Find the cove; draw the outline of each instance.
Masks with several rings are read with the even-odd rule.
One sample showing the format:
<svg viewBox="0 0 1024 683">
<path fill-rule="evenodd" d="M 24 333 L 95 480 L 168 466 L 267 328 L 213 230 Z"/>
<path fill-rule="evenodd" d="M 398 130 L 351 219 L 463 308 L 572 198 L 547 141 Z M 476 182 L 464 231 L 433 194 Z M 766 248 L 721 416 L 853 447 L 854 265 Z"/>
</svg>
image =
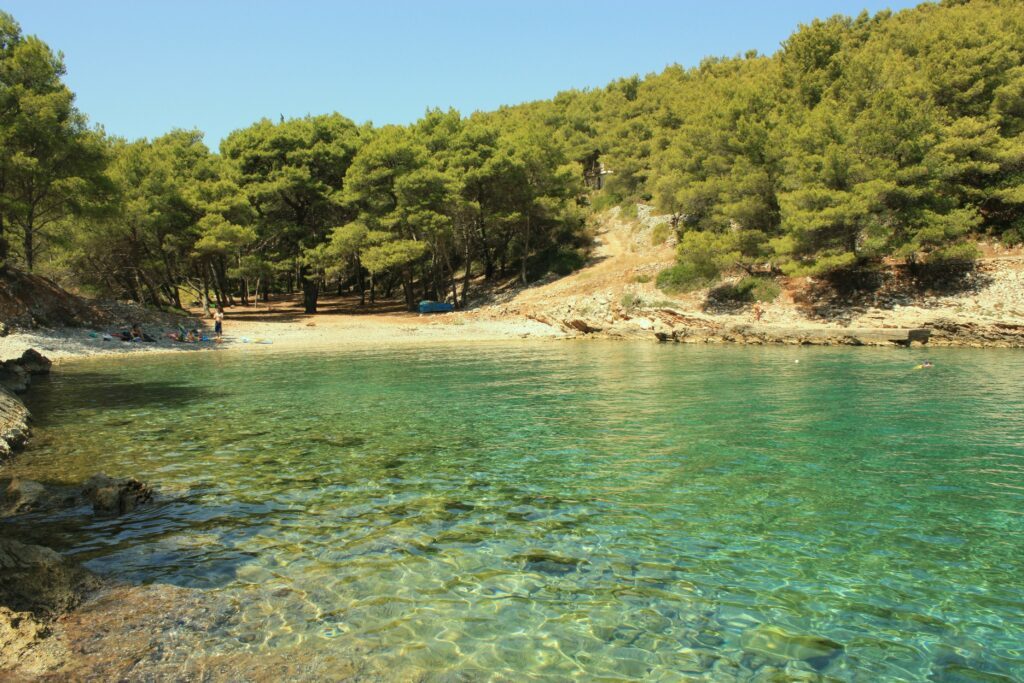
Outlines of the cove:
<svg viewBox="0 0 1024 683">
<path fill-rule="evenodd" d="M 380 348 L 307 354 L 232 352 L 84 361 L 68 364 L 34 388 L 27 402 L 36 418 L 33 444 L 13 465 L 16 474 L 39 481 L 75 483 L 98 471 L 148 480 L 163 492 L 159 504 L 112 520 L 79 513 L 17 519 L 19 533 L 77 558 L 94 571 L 128 582 L 179 585 L 232 603 L 232 615 L 207 624 L 209 651 L 340 653 L 375 661 L 395 678 L 496 677 L 508 679 L 729 680 L 772 674 L 841 680 L 1012 680 L 1024 677 L 1024 387 L 1024 356 L 1011 351 L 700 347 L 602 342 Z M 936 364 L 931 370 L 913 370 L 926 357 Z"/>
</svg>

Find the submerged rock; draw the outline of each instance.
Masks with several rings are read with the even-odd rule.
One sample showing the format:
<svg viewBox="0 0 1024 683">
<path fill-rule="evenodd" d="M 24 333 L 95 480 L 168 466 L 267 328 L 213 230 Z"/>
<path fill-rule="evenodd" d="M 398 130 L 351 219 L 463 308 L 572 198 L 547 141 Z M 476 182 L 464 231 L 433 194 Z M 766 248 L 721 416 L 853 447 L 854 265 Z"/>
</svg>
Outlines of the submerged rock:
<svg viewBox="0 0 1024 683">
<path fill-rule="evenodd" d="M 742 646 L 746 651 L 758 654 L 775 661 L 784 661 L 801 660 L 812 666 L 816 670 L 820 671 L 826 667 L 845 650 L 843 645 L 824 637 L 806 634 L 795 634 L 774 626 L 762 625 L 744 632 L 742 636 Z"/>
<path fill-rule="evenodd" d="M 153 496 L 153 489 L 148 485 L 133 478 L 126 478 L 116 479 L 103 474 L 97 474 L 90 478 L 83 487 L 83 493 L 85 497 L 92 505 L 95 513 L 100 514 L 118 515 L 127 513 L 152 500 Z"/>
<path fill-rule="evenodd" d="M 529 552 L 512 556 L 511 560 L 521 562 L 526 570 L 553 575 L 561 575 L 580 570 L 584 565 L 589 564 L 587 560 L 559 555 L 542 550 L 533 550 Z"/>
<path fill-rule="evenodd" d="M 34 509 L 47 492 L 45 487 L 40 483 L 15 477 L 10 479 L 0 479 L 0 517 L 8 516 Z"/>
</svg>

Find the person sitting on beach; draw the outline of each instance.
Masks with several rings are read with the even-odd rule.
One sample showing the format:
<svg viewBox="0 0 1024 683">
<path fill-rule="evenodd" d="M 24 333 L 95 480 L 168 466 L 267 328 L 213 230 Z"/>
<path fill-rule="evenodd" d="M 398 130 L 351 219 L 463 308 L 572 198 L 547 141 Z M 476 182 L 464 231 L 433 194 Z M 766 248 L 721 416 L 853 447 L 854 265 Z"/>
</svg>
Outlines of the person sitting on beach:
<svg viewBox="0 0 1024 683">
<path fill-rule="evenodd" d="M 131 328 L 130 333 L 131 341 L 136 342 L 154 342 L 157 340 L 144 332 L 138 323 L 134 323 Z"/>
</svg>

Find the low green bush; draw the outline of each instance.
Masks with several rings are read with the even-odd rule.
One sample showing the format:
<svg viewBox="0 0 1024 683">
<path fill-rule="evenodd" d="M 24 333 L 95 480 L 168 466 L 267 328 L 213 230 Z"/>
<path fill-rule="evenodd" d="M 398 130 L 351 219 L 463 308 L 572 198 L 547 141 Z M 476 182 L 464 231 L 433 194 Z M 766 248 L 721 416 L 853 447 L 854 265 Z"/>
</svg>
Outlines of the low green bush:
<svg viewBox="0 0 1024 683">
<path fill-rule="evenodd" d="M 567 275 L 581 268 L 585 265 L 587 258 L 584 250 L 563 245 L 556 248 L 551 248 L 531 258 L 528 267 L 528 277 L 531 282 L 538 279 L 550 272 L 563 276 Z"/>
<path fill-rule="evenodd" d="M 653 227 L 651 235 L 651 243 L 654 247 L 665 243 L 668 239 L 671 233 L 671 226 L 666 223 L 660 223 Z"/>
<path fill-rule="evenodd" d="M 591 209 L 596 213 L 609 209 L 618 204 L 619 198 L 614 194 L 602 191 L 596 191 L 590 194 Z"/>
<path fill-rule="evenodd" d="M 742 303 L 762 302 L 767 303 L 775 300 L 781 292 L 781 287 L 773 280 L 769 278 L 753 276 L 747 276 L 733 284 L 722 285 L 709 292 L 709 299 L 721 302 Z"/>
<path fill-rule="evenodd" d="M 712 281 L 707 275 L 691 263 L 681 263 L 663 270 L 657 275 L 656 286 L 661 290 L 670 294 L 692 291 L 709 285 Z"/>
<path fill-rule="evenodd" d="M 622 308 L 628 311 L 634 310 L 643 307 L 644 303 L 644 300 L 642 296 L 635 292 L 625 292 L 620 300 L 620 304 Z"/>
</svg>

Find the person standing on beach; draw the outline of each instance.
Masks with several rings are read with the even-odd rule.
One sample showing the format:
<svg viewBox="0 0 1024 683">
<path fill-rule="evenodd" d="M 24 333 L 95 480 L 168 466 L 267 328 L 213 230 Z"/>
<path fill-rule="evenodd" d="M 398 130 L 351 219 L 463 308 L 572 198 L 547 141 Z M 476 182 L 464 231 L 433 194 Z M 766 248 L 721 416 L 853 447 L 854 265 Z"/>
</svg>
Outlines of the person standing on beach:
<svg viewBox="0 0 1024 683">
<path fill-rule="evenodd" d="M 214 314 L 215 328 L 215 334 L 217 339 L 222 338 L 224 314 L 222 306 L 218 305 Z"/>
</svg>

